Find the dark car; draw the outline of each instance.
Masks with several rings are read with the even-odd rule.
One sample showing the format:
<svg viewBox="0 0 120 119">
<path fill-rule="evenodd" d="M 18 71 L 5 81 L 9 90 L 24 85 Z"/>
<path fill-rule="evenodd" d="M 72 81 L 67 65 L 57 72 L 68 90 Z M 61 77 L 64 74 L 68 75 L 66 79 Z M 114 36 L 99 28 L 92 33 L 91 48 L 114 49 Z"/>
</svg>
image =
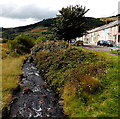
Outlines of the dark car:
<svg viewBox="0 0 120 119">
<path fill-rule="evenodd" d="M 97 42 L 97 45 L 103 46 L 107 46 L 107 41 L 101 40 Z"/>
<path fill-rule="evenodd" d="M 107 43 L 108 48 L 109 47 L 113 47 L 115 44 L 115 42 L 111 40 L 108 40 Z"/>
</svg>

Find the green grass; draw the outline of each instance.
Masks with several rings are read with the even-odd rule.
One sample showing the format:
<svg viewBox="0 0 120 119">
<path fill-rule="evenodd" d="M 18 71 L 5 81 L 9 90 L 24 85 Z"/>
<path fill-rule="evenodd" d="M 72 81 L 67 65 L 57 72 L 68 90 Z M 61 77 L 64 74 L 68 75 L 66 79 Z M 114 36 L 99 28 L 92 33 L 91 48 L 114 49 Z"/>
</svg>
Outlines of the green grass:
<svg viewBox="0 0 120 119">
<path fill-rule="evenodd" d="M 87 106 L 82 106 L 82 108 L 80 103 L 79 108 L 79 112 L 76 112 L 76 116 L 83 117 L 81 116 L 92 117 L 118 117 L 119 112 L 120 113 L 118 109 L 119 109 L 118 103 L 120 98 L 119 95 L 120 95 L 118 90 L 119 86 L 119 77 L 118 73 L 119 69 L 119 59 L 118 61 L 119 56 L 106 54 L 106 52 L 98 51 L 91 51 L 84 48 L 78 47 L 78 49 L 82 49 L 91 52 L 93 52 L 99 55 L 100 56 L 104 57 L 106 60 L 106 73 L 105 77 L 103 76 L 99 78 L 100 81 L 103 87 L 103 89 L 99 92 L 93 95 L 92 96 L 90 100 L 88 102 Z M 74 108 L 72 104 L 71 104 L 67 107 L 69 107 L 71 111 Z M 73 99 L 73 101 L 75 104 L 73 105 L 78 107 L 78 104 L 76 100 L 75 103 Z M 81 115 L 81 109 L 83 113 Z M 69 115 L 72 116 L 74 115 Z"/>
<path fill-rule="evenodd" d="M 1 65 L 0 63 L 1 68 L 0 73 L 0 82 L 2 89 L 1 87 L 0 93 L 1 97 L 0 95 L 0 102 L 1 106 L 0 107 L 1 109 L 5 107 L 8 107 L 12 99 L 12 90 L 18 86 L 19 84 L 19 77 L 22 73 L 22 68 L 21 70 L 23 61 L 24 60 L 26 56 L 12 57 L 5 53 L 9 51 L 8 50 L 7 44 L 3 44 L 2 43 L 1 48 L 0 50 L 2 55 L 1 54 L 2 58 L 1 56 L 0 61 Z"/>
<path fill-rule="evenodd" d="M 48 83 L 56 89 L 56 92 L 59 92 L 64 100 L 64 111 L 66 115 L 69 115 L 69 117 L 118 117 L 119 112 L 118 109 L 118 101 L 119 97 L 118 93 L 118 67 L 119 69 L 118 62 L 118 57 L 120 56 L 105 54 L 109 52 L 93 51 L 91 51 L 82 47 L 68 46 L 70 47 L 63 47 L 63 43 L 59 42 L 53 43 L 48 42 L 50 43 L 38 44 L 40 45 L 36 48 L 36 50 L 39 46 L 41 50 L 38 52 L 34 58 L 36 60 L 37 66 L 44 76 Z M 45 49 L 43 50 L 42 48 L 44 45 Z"/>
<path fill-rule="evenodd" d="M 18 57 L 14 58 L 16 57 L 8 57 L 2 60 L 2 72 L 0 72 L 0 77 L 2 77 L 2 108 L 6 106 L 8 106 L 12 99 L 12 95 L 11 93 L 12 89 L 16 88 L 19 84 L 19 75 L 23 74 L 22 73 L 22 70 L 21 69 L 23 61 L 25 58 L 25 56 L 22 56 Z"/>
</svg>

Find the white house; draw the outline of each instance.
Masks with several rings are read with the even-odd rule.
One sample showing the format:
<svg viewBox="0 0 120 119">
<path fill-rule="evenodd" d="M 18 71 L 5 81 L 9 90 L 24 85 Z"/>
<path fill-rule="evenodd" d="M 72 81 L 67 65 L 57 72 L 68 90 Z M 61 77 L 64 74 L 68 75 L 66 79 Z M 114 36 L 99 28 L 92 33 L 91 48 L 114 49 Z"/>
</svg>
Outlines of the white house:
<svg viewBox="0 0 120 119">
<path fill-rule="evenodd" d="M 116 44 L 116 45 L 120 44 L 120 20 L 116 20 L 116 21 L 110 23 L 102 26 L 100 27 L 98 27 L 94 29 L 88 31 L 87 34 L 80 38 L 77 38 L 77 41 L 79 39 L 85 41 L 86 41 L 90 44 L 92 44 L 96 45 L 99 40 L 106 40 L 104 41 L 110 40 L 114 41 Z"/>
</svg>

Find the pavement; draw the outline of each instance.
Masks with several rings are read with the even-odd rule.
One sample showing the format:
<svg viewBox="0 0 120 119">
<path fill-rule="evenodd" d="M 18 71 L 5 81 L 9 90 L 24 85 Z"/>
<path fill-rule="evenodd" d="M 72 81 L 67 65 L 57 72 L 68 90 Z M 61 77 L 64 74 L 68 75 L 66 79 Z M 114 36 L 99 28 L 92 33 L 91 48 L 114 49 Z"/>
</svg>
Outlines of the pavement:
<svg viewBox="0 0 120 119">
<path fill-rule="evenodd" d="M 88 44 L 85 44 L 84 47 L 91 50 L 98 51 L 110 51 L 111 47 L 104 46 L 100 46 Z"/>
</svg>

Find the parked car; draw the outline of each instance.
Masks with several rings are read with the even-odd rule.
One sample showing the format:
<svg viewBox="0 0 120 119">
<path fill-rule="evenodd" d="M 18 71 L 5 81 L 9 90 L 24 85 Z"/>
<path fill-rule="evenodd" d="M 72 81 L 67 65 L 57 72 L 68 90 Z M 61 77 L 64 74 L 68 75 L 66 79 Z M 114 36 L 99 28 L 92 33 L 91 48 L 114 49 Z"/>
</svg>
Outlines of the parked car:
<svg viewBox="0 0 120 119">
<path fill-rule="evenodd" d="M 107 41 L 101 40 L 97 42 L 97 45 L 103 46 L 107 46 Z"/>
<path fill-rule="evenodd" d="M 115 42 L 111 40 L 108 40 L 107 43 L 108 48 L 109 47 L 113 47 L 115 44 Z"/>
<path fill-rule="evenodd" d="M 82 45 L 83 47 L 83 41 L 82 40 L 78 40 L 77 42 L 76 40 L 76 44 L 77 46 Z"/>
<path fill-rule="evenodd" d="M 120 51 L 120 46 L 114 45 L 111 49 L 111 51 Z"/>
</svg>

